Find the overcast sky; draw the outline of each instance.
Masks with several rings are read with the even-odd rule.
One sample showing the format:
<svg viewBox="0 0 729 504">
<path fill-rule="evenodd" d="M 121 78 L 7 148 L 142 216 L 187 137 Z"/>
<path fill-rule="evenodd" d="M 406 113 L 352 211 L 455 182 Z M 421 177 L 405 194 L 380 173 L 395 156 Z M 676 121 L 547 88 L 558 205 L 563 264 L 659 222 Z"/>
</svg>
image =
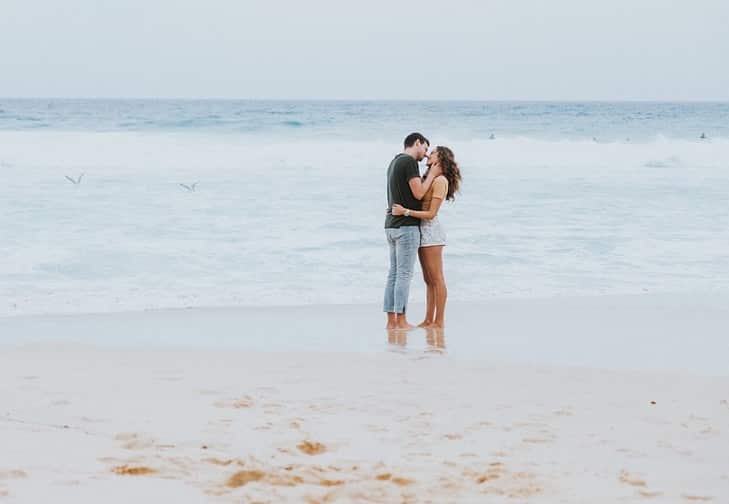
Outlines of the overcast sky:
<svg viewBox="0 0 729 504">
<path fill-rule="evenodd" d="M 426 1 L 266 0 L 0 0 L 0 96 L 64 97 L 308 98 L 331 99 L 411 99 L 664 100 L 729 100 L 729 0 L 534 0 Z"/>
</svg>

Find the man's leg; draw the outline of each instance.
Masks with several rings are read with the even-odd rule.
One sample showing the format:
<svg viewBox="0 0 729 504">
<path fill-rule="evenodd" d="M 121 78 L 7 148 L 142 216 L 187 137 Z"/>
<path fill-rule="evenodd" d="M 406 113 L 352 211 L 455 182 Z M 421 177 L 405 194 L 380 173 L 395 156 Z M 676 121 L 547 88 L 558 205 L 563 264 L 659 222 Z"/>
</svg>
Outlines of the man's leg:
<svg viewBox="0 0 729 504">
<path fill-rule="evenodd" d="M 407 321 L 406 314 L 409 295 L 409 290 L 413 274 L 414 266 L 420 242 L 420 231 L 418 226 L 402 226 L 399 238 L 395 241 L 396 253 L 396 260 L 397 268 L 396 270 L 394 295 L 395 303 L 395 312 L 398 313 L 397 323 L 397 327 L 401 329 L 407 329 L 414 328 Z"/>
<path fill-rule="evenodd" d="M 397 322 L 397 315 L 395 312 L 395 284 L 397 268 L 397 259 L 395 241 L 397 229 L 385 229 L 388 244 L 390 265 L 385 287 L 383 309 L 387 314 L 387 329 L 392 329 L 396 328 Z"/>
</svg>

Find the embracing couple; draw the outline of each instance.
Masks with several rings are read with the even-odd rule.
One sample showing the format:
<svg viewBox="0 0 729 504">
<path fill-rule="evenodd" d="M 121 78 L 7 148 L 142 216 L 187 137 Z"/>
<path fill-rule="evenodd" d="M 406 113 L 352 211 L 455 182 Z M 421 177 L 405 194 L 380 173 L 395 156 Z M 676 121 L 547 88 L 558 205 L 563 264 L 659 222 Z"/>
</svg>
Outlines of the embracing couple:
<svg viewBox="0 0 729 504">
<path fill-rule="evenodd" d="M 430 142 L 421 133 L 412 133 L 404 139 L 404 150 L 391 161 L 387 173 L 387 190 L 388 206 L 385 224 L 386 235 L 389 248 L 390 265 L 384 297 L 384 310 L 387 314 L 387 329 L 408 329 L 415 327 L 408 323 L 406 316 L 409 292 L 416 255 L 419 258 L 427 290 L 425 318 L 419 327 L 444 328 L 447 292 L 442 263 L 443 248 L 446 243 L 445 233 L 436 216 L 444 200 L 453 200 L 461 181 L 461 175 L 453 153 L 449 148 L 441 146 L 430 149 Z M 422 177 L 417 163 L 427 158 L 427 170 Z"/>
</svg>

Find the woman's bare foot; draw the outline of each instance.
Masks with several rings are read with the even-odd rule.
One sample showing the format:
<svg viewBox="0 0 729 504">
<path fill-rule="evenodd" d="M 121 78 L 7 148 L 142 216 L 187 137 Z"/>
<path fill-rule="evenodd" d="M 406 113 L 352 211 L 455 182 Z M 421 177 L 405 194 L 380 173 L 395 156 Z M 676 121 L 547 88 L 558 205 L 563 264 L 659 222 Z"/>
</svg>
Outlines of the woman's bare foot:
<svg viewBox="0 0 729 504">
<path fill-rule="evenodd" d="M 424 328 L 428 328 L 432 325 L 432 321 L 425 320 L 419 324 L 418 325 L 417 327 Z"/>
<path fill-rule="evenodd" d="M 444 322 L 442 321 L 437 321 L 436 319 L 436 321 L 432 323 L 429 327 L 435 329 L 444 329 Z"/>
</svg>

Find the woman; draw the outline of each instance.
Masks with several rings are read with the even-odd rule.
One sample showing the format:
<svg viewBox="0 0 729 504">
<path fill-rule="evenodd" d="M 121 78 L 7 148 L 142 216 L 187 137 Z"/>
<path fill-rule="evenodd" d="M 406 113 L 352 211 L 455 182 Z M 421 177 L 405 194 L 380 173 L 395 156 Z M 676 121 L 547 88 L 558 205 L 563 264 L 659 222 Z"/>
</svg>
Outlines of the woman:
<svg viewBox="0 0 729 504">
<path fill-rule="evenodd" d="M 460 190 L 461 174 L 453 153 L 448 147 L 438 146 L 428 155 L 428 170 L 437 169 L 442 173 L 433 182 L 431 187 L 422 199 L 422 211 L 408 209 L 396 204 L 392 207 L 392 214 L 411 216 L 421 219 L 420 229 L 421 233 L 421 244 L 418 252 L 425 283 L 427 287 L 427 302 L 425 318 L 419 327 L 444 328 L 447 291 L 443 272 L 442 259 L 443 248 L 446 243 L 446 236 L 442 226 L 436 217 L 444 200 L 454 201 L 454 194 Z"/>
</svg>

